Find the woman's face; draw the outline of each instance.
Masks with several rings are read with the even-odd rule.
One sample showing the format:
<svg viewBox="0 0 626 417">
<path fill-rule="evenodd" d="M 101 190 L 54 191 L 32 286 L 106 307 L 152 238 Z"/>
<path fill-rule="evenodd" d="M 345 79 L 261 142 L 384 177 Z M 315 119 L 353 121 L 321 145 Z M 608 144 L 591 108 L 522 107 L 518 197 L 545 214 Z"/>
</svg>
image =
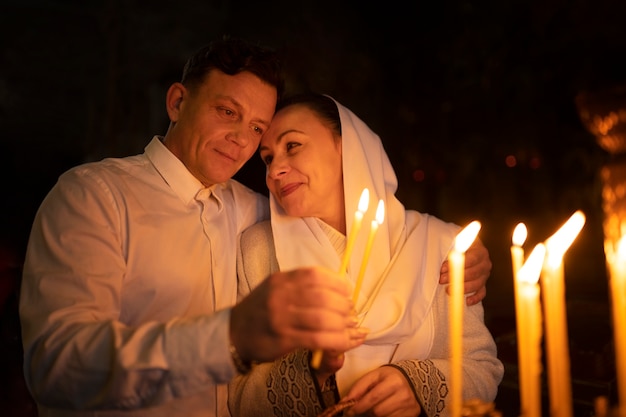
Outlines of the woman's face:
<svg viewBox="0 0 626 417">
<path fill-rule="evenodd" d="M 288 215 L 300 217 L 317 217 L 341 231 L 345 224 L 341 148 L 341 140 L 333 135 L 332 131 L 322 123 L 314 112 L 302 105 L 293 105 L 279 111 L 274 117 L 269 128 L 263 136 L 260 145 L 260 155 L 266 165 L 266 184 L 272 194 Z"/>
</svg>

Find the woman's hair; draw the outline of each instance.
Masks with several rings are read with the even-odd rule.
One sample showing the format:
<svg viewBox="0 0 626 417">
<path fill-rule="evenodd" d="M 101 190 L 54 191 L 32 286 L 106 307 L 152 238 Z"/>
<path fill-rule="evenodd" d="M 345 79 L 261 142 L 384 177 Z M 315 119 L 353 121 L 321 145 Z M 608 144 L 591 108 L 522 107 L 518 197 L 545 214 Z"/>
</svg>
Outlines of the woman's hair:
<svg viewBox="0 0 626 417">
<path fill-rule="evenodd" d="M 321 122 L 333 132 L 333 136 L 338 140 L 341 140 L 341 125 L 339 113 L 336 103 L 330 97 L 316 93 L 300 93 L 286 98 L 280 101 L 277 106 L 277 112 L 288 107 L 299 105 L 303 106 L 314 112 L 319 118 Z"/>
<path fill-rule="evenodd" d="M 278 55 L 272 50 L 235 38 L 224 37 L 223 39 L 217 40 L 202 48 L 189 58 L 184 67 L 181 82 L 185 85 L 193 88 L 202 83 L 211 70 L 217 69 L 228 75 L 235 75 L 242 72 L 247 71 L 255 75 L 268 84 L 276 88 L 279 99 L 283 93 L 284 83 L 282 71 Z"/>
</svg>

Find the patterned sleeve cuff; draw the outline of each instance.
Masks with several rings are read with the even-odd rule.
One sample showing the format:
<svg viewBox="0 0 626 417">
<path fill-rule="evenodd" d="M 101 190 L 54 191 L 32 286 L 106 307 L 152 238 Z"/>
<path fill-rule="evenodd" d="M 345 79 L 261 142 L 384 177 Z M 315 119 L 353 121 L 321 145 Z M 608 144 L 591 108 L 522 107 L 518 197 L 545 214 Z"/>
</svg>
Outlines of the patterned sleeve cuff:
<svg viewBox="0 0 626 417">
<path fill-rule="evenodd" d="M 292 410 L 295 415 L 317 415 L 322 412 L 322 406 L 318 397 L 318 388 L 309 370 L 308 365 L 309 358 L 308 351 L 304 350 L 298 350 L 282 357 L 273 367 L 267 380 L 268 398 L 276 416 L 283 415 L 281 410 Z"/>
<path fill-rule="evenodd" d="M 391 366 L 402 372 L 412 388 L 415 396 L 422 408 L 420 416 L 437 417 L 441 416 L 445 408 L 445 400 L 448 394 L 448 388 L 447 383 L 443 374 L 430 360 L 419 361 L 407 360 L 403 360 L 386 366 Z"/>
</svg>

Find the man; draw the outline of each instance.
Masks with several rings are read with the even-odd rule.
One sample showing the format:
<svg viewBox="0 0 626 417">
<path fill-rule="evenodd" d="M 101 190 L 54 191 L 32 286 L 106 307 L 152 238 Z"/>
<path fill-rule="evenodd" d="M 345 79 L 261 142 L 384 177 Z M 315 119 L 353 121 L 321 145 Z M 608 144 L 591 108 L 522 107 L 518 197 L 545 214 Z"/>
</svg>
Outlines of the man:
<svg viewBox="0 0 626 417">
<path fill-rule="evenodd" d="M 235 39 L 218 41 L 199 51 L 186 64 L 181 82 L 172 84 L 166 95 L 166 109 L 171 122 L 165 137 L 154 137 L 141 155 L 82 165 L 63 174 L 43 202 L 34 221 L 26 255 L 20 304 L 26 380 L 43 416 L 228 416 L 226 383 L 251 362 L 272 360 L 296 348 L 346 350 L 360 344 L 367 333 L 354 327 L 349 287 L 333 273 L 315 267 L 274 274 L 236 306 L 236 238 L 241 231 L 268 216 L 267 199 L 230 179 L 257 149 L 261 136 L 270 124 L 282 84 L 276 58 L 271 52 Z"/>
</svg>

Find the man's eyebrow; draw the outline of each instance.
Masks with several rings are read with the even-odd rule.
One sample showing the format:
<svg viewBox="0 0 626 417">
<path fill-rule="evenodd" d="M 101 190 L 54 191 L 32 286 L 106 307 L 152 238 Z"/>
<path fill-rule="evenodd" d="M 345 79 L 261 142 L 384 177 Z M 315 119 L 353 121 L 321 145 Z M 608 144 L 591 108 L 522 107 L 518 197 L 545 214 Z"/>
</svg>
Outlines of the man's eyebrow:
<svg viewBox="0 0 626 417">
<path fill-rule="evenodd" d="M 301 131 L 296 129 L 289 129 L 279 134 L 275 141 L 276 144 L 278 144 L 283 140 L 284 136 L 290 133 L 296 133 L 303 134 L 305 133 Z M 266 146 L 262 146 L 259 148 L 259 152 L 270 149 Z"/>
<path fill-rule="evenodd" d="M 229 96 L 219 95 L 218 98 L 228 101 L 235 107 L 240 111 L 244 108 L 243 107 L 236 99 L 231 96 Z M 262 119 L 252 119 L 252 122 L 263 125 L 266 129 L 270 124 L 270 121 Z"/>
<path fill-rule="evenodd" d="M 266 129 L 269 127 L 270 123 L 271 122 L 266 120 L 260 119 L 253 119 L 252 121 L 257 124 L 263 125 Z"/>
</svg>

